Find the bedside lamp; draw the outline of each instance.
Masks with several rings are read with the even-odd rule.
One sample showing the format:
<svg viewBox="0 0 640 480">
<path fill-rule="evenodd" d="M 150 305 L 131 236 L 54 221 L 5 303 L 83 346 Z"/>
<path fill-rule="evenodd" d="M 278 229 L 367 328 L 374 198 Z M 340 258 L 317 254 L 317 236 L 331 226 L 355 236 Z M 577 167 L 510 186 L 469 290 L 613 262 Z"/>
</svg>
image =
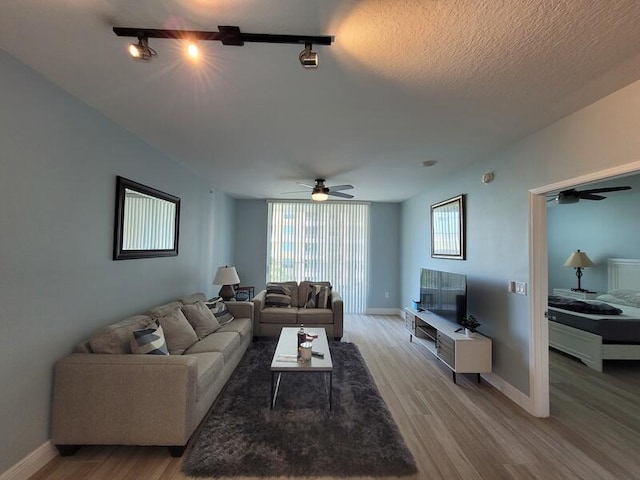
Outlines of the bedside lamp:
<svg viewBox="0 0 640 480">
<path fill-rule="evenodd" d="M 218 267 L 218 269 L 212 283 L 214 285 L 222 285 L 219 294 L 223 300 L 228 301 L 236 296 L 233 286 L 240 283 L 240 280 L 235 267 L 231 266 Z"/>
<path fill-rule="evenodd" d="M 576 252 L 572 252 L 563 265 L 566 267 L 574 267 L 576 270 L 576 275 L 578 279 L 578 287 L 570 289 L 573 291 L 584 292 L 588 292 L 588 290 L 582 289 L 581 286 L 582 268 L 587 267 L 593 267 L 594 264 L 589 258 L 585 252 L 581 252 L 579 248 Z"/>
</svg>

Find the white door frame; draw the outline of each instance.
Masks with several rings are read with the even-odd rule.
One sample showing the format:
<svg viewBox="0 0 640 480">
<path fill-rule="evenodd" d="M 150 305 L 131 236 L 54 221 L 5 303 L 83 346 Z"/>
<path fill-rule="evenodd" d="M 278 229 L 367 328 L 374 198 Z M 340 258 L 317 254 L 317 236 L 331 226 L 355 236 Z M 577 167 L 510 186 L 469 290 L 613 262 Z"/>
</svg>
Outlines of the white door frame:
<svg viewBox="0 0 640 480">
<path fill-rule="evenodd" d="M 539 417 L 548 417 L 550 413 L 549 384 L 548 325 L 545 319 L 545 313 L 547 309 L 548 281 L 547 231 L 546 210 L 547 206 L 546 194 L 550 192 L 572 188 L 578 185 L 627 174 L 640 173 L 640 160 L 632 163 L 606 169 L 530 190 L 529 203 L 529 254 L 531 295 L 530 304 L 530 401 L 529 410 L 532 415 Z"/>
</svg>

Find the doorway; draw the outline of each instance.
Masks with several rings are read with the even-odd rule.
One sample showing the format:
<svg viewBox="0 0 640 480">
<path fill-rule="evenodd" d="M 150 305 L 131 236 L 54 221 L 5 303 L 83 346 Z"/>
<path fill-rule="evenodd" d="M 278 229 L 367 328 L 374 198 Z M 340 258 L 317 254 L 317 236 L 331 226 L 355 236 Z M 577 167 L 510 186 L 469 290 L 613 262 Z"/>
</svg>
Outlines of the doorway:
<svg viewBox="0 0 640 480">
<path fill-rule="evenodd" d="M 584 175 L 530 190 L 529 210 L 530 214 L 529 225 L 529 235 L 530 281 L 532 296 L 530 300 L 530 316 L 531 320 L 530 341 L 530 381 L 529 412 L 538 417 L 548 417 L 550 413 L 549 380 L 549 356 L 548 325 L 545 318 L 547 307 L 548 284 L 547 219 L 547 194 L 561 190 L 572 188 L 582 184 L 640 173 L 640 161 Z"/>
</svg>

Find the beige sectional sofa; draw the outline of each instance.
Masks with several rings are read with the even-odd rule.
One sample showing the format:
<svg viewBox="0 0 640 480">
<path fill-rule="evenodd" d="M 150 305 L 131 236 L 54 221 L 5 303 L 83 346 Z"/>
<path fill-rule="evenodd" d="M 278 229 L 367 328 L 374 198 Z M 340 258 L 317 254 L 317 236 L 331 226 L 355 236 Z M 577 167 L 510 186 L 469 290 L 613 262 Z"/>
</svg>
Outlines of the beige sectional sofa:
<svg viewBox="0 0 640 480">
<path fill-rule="evenodd" d="M 173 456 L 181 455 L 190 437 L 211 406 L 242 357 L 252 340 L 253 332 L 253 304 L 249 302 L 230 302 L 225 305 L 235 319 L 207 335 L 190 344 L 193 336 L 189 331 L 186 340 L 172 333 L 172 343 L 166 331 L 174 328 L 167 322 L 163 323 L 168 346 L 179 352 L 186 346 L 183 353 L 167 355 L 132 354 L 130 348 L 133 331 L 155 322 L 155 318 L 166 319 L 170 311 L 179 316 L 175 309 L 181 309 L 186 305 L 200 306 L 207 300 L 203 294 L 196 294 L 106 327 L 77 348 L 76 352 L 58 361 L 55 366 L 54 386 L 52 408 L 52 440 L 62 455 L 73 454 L 80 445 L 153 445 L 168 446 Z"/>
<path fill-rule="evenodd" d="M 305 308 L 307 301 L 311 284 L 331 286 L 329 282 L 316 282 L 304 281 L 299 284 L 295 282 L 281 282 L 277 285 L 285 285 L 290 291 L 290 305 L 277 307 L 267 305 L 266 299 L 267 295 L 267 289 L 261 291 L 253 298 L 254 308 L 254 335 L 264 337 L 278 337 L 283 326 L 294 327 L 302 324 L 307 327 L 325 328 L 328 338 L 334 338 L 338 340 L 343 336 L 343 299 L 335 289 L 331 289 L 327 308 Z"/>
</svg>

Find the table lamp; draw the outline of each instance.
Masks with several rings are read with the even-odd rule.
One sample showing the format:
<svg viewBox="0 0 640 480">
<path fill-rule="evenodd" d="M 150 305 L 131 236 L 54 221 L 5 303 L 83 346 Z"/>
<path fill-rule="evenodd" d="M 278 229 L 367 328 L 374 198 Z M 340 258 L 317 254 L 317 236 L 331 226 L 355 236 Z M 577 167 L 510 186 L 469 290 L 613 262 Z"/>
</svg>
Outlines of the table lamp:
<svg viewBox="0 0 640 480">
<path fill-rule="evenodd" d="M 228 301 L 236 296 L 233 286 L 239 284 L 240 280 L 235 267 L 233 266 L 222 266 L 218 268 L 212 283 L 214 285 L 222 285 L 218 295 L 224 300 Z"/>
<path fill-rule="evenodd" d="M 578 279 L 578 287 L 570 289 L 573 291 L 584 292 L 588 292 L 588 290 L 581 288 L 582 268 L 587 267 L 593 267 L 594 264 L 589 258 L 585 252 L 581 252 L 579 248 L 577 251 L 571 253 L 567 259 L 564 264 L 565 267 L 574 267 L 576 270 L 576 275 Z"/>
</svg>

